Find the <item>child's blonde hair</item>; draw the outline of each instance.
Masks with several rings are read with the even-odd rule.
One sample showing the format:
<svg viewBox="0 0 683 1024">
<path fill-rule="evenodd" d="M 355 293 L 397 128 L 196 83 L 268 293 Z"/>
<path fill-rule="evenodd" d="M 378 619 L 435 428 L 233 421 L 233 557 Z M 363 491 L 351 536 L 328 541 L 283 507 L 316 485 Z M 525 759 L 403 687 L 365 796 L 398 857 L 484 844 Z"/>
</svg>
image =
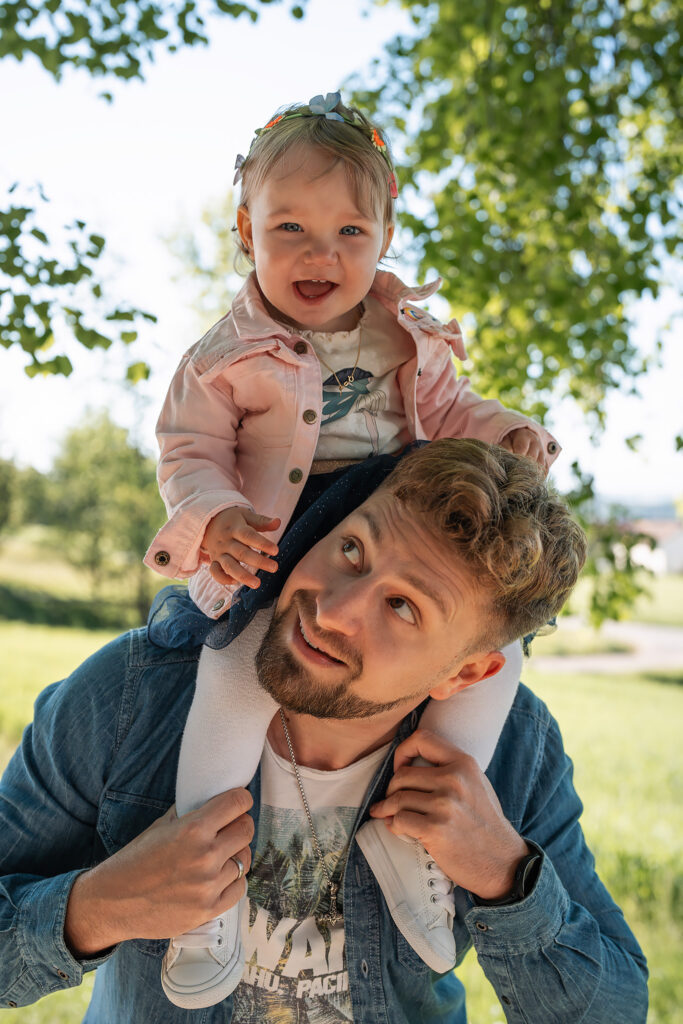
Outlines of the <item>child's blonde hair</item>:
<svg viewBox="0 0 683 1024">
<path fill-rule="evenodd" d="M 309 104 L 297 104 L 281 109 L 266 126 L 257 133 L 247 156 L 240 166 L 241 189 L 239 205 L 248 209 L 250 201 L 276 166 L 283 161 L 285 154 L 294 148 L 314 147 L 330 155 L 330 169 L 342 161 L 353 197 L 360 211 L 366 216 L 379 216 L 385 231 L 394 223 L 395 178 L 386 140 L 383 135 L 358 109 L 340 104 L 335 108 L 356 123 L 331 119 L 310 109 Z M 241 252 L 249 258 L 248 250 L 237 234 L 237 243 Z"/>
</svg>

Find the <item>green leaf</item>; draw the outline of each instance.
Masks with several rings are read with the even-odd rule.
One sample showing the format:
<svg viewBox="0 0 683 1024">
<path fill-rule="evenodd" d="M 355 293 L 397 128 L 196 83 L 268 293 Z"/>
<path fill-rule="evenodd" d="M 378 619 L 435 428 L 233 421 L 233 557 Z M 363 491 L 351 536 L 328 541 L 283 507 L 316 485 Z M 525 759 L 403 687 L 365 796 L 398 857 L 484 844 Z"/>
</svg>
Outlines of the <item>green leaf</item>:
<svg viewBox="0 0 683 1024">
<path fill-rule="evenodd" d="M 126 379 L 132 383 L 136 384 L 143 380 L 149 379 L 151 370 L 148 364 L 141 361 L 128 365 L 126 372 Z"/>
</svg>

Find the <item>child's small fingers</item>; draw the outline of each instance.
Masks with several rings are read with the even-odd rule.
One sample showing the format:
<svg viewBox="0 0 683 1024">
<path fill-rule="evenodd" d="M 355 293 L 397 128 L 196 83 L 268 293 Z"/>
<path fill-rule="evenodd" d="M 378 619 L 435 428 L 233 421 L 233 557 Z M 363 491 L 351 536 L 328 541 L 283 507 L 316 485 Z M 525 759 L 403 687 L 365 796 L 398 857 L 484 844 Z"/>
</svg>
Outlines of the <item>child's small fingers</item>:
<svg viewBox="0 0 683 1024">
<path fill-rule="evenodd" d="M 277 563 L 271 558 L 252 548 L 235 541 L 230 545 L 230 555 L 238 560 L 238 561 L 256 569 L 271 572 L 277 572 Z"/>
<path fill-rule="evenodd" d="M 279 518 L 261 514 L 245 510 L 243 514 L 244 521 L 258 531 L 268 532 L 278 528 L 280 524 Z"/>
<path fill-rule="evenodd" d="M 246 526 L 244 528 L 236 532 L 234 536 L 234 540 L 251 549 L 255 549 L 264 554 L 274 556 L 278 554 L 279 549 L 277 544 L 266 538 L 261 534 Z"/>
<path fill-rule="evenodd" d="M 234 585 L 237 581 L 227 574 L 223 569 L 219 561 L 213 560 L 210 564 L 209 569 L 211 576 L 219 583 L 225 585 Z"/>
<path fill-rule="evenodd" d="M 218 560 L 213 562 L 211 568 L 211 574 L 220 582 L 228 584 L 238 583 L 254 589 L 260 587 L 260 581 L 246 568 L 236 559 L 224 552 Z M 218 575 L 219 571 L 223 573 L 223 579 Z"/>
</svg>

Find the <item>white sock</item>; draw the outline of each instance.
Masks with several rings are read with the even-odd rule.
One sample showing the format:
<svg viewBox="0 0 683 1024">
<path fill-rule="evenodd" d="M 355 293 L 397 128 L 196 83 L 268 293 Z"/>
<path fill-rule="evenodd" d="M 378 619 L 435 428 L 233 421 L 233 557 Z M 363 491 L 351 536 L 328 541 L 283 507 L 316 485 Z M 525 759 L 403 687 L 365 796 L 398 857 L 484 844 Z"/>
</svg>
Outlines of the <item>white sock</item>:
<svg viewBox="0 0 683 1024">
<path fill-rule="evenodd" d="M 200 656 L 195 693 L 181 742 L 176 789 L 176 807 L 178 815 L 189 812 L 223 791 L 247 785 L 253 777 L 261 758 L 268 727 L 278 708 L 277 704 L 258 682 L 255 666 L 255 657 L 272 617 L 272 609 L 266 609 L 258 613 L 234 643 L 219 651 L 204 646 Z"/>
<path fill-rule="evenodd" d="M 474 757 L 483 772 L 488 767 L 515 696 L 520 678 L 522 665 L 521 641 L 516 641 L 501 650 L 507 661 L 495 675 L 470 686 L 445 700 L 431 700 L 421 716 L 420 726 L 430 730 Z"/>
</svg>

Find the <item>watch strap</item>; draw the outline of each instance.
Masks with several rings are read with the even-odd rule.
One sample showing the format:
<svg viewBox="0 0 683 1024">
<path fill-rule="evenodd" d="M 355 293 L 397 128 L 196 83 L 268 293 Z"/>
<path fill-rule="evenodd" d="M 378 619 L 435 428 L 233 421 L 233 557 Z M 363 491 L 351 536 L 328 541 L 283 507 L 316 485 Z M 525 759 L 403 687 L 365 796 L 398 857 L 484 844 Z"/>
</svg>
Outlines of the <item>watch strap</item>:
<svg viewBox="0 0 683 1024">
<path fill-rule="evenodd" d="M 525 899 L 532 891 L 539 873 L 543 858 L 543 854 L 538 849 L 534 849 L 520 860 L 516 867 L 513 886 L 509 893 L 496 899 L 485 899 L 471 894 L 476 905 L 493 907 L 513 905 Z"/>
</svg>

